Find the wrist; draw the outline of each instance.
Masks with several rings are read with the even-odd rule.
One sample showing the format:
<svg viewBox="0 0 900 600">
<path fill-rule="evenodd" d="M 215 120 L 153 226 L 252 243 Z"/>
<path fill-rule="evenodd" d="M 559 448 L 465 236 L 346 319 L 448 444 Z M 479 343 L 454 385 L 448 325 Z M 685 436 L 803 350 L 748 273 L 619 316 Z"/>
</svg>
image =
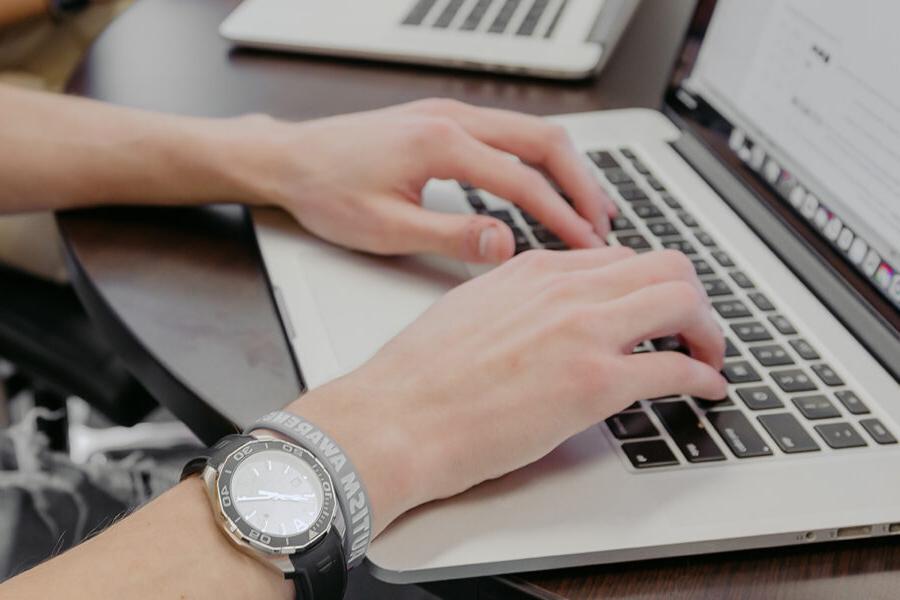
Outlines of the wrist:
<svg viewBox="0 0 900 600">
<path fill-rule="evenodd" d="M 378 412 L 379 399 L 369 387 L 358 386 L 353 378 L 348 376 L 308 393 L 289 405 L 285 409 L 313 422 L 337 442 L 354 463 L 367 490 L 374 517 L 372 528 L 373 538 L 398 516 L 427 499 L 424 495 L 425 469 L 412 437 L 401 423 L 383 421 Z"/>
</svg>

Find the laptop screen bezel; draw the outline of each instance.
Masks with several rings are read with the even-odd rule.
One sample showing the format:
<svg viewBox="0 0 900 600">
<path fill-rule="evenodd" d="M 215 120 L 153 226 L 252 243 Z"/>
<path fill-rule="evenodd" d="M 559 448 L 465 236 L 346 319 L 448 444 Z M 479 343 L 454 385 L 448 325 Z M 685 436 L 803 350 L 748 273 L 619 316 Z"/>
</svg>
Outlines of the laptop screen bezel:
<svg viewBox="0 0 900 600">
<path fill-rule="evenodd" d="M 699 0 L 673 67 L 663 100 L 663 112 L 679 125 L 682 130 L 692 135 L 752 193 L 754 197 L 773 213 L 823 262 L 838 276 L 844 285 L 852 289 L 861 303 L 892 331 L 894 337 L 900 340 L 900 311 L 876 288 L 874 283 L 859 271 L 806 220 L 790 206 L 764 178 L 762 174 L 745 164 L 729 146 L 729 136 L 733 126 L 724 116 L 701 98 L 692 95 L 687 103 L 684 99 L 685 92 L 681 84 L 692 71 L 699 55 L 699 50 L 716 5 L 716 0 Z"/>
</svg>

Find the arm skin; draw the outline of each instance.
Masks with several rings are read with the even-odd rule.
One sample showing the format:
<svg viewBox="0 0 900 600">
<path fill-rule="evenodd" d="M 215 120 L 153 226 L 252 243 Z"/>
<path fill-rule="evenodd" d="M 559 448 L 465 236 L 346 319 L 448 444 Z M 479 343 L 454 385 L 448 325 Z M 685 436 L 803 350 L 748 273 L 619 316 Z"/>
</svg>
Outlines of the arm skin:
<svg viewBox="0 0 900 600">
<path fill-rule="evenodd" d="M 297 124 L 256 115 L 227 119 L 205 119 L 158 114 L 78 99 L 0 88 L 0 213 L 109 204 L 193 204 L 225 202 L 281 206 L 310 231 L 339 245 L 380 254 L 437 253 L 475 262 L 502 262 L 514 254 L 513 232 L 501 221 L 482 215 L 442 214 L 422 209 L 420 192 L 430 178 L 461 179 L 493 192 L 529 210 L 573 248 L 601 247 L 615 208 L 563 130 L 542 119 L 501 110 L 478 108 L 450 100 L 426 100 L 381 110 Z M 509 152 L 550 173 L 573 200 L 575 208 L 568 205 L 536 169 L 509 158 Z"/>
<path fill-rule="evenodd" d="M 478 215 L 438 215 L 419 207 L 419 192 L 430 177 L 462 179 L 499 194 L 526 208 L 578 251 L 529 251 L 451 291 L 357 371 L 304 395 L 286 408 L 312 420 L 344 447 L 365 480 L 374 514 L 373 536 L 415 505 L 450 496 L 540 459 L 561 443 L 639 399 L 675 394 L 722 399 L 727 387 L 720 373 L 725 343 L 689 258 L 672 250 L 638 255 L 626 248 L 600 248 L 613 207 L 562 130 L 534 117 L 435 100 L 293 126 L 260 116 L 218 121 L 151 114 L 89 102 L 0 89 L 0 211 L 55 209 L 110 203 L 200 203 L 226 200 L 280 205 L 316 234 L 349 247 L 386 254 L 428 251 L 474 260 L 500 262 L 512 256 L 512 234 L 501 222 Z M 216 526 L 199 479 L 184 482 L 89 541 L 1 585 L 0 598 L 21 599 L 290 598 L 292 590 L 278 572 L 235 550 Z M 630 353 L 639 341 L 668 335 L 682 336 L 692 356 L 674 352 Z M 550 173 L 573 200 L 573 210 L 533 168 L 507 158 L 510 152 Z"/>
</svg>

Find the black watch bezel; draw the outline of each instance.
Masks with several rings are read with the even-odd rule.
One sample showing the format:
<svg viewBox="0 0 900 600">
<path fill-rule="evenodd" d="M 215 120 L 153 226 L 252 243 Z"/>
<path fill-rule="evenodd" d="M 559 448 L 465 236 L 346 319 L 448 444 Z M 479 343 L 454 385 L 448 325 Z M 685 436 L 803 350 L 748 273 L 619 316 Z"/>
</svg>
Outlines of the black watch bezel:
<svg viewBox="0 0 900 600">
<path fill-rule="evenodd" d="M 230 453 L 217 469 L 216 486 L 216 504 L 231 534 L 255 548 L 270 554 L 295 554 L 314 545 L 326 535 L 332 527 L 336 511 L 336 499 L 332 480 L 326 469 L 315 456 L 301 447 L 286 441 L 273 439 L 254 439 L 246 442 Z M 242 518 L 231 500 L 231 482 L 238 465 L 247 457 L 266 450 L 272 450 L 290 453 L 307 464 L 318 477 L 323 489 L 323 505 L 315 522 L 304 532 L 290 536 L 278 536 L 264 533 L 254 528 Z"/>
</svg>

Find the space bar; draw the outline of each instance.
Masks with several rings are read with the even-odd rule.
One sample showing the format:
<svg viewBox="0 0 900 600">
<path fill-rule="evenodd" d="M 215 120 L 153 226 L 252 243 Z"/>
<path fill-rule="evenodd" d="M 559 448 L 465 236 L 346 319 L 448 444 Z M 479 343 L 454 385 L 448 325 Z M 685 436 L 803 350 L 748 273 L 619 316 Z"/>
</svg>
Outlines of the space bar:
<svg viewBox="0 0 900 600">
<path fill-rule="evenodd" d="M 682 453 L 689 462 L 703 462 L 724 460 L 725 456 L 705 429 L 703 424 L 685 400 L 676 402 L 658 402 L 653 404 L 653 409 Z"/>
</svg>

